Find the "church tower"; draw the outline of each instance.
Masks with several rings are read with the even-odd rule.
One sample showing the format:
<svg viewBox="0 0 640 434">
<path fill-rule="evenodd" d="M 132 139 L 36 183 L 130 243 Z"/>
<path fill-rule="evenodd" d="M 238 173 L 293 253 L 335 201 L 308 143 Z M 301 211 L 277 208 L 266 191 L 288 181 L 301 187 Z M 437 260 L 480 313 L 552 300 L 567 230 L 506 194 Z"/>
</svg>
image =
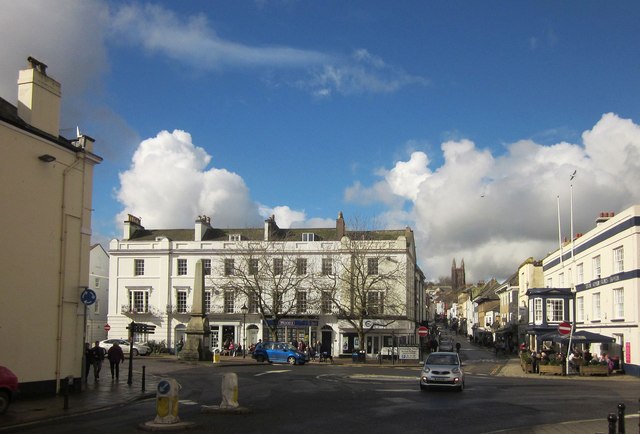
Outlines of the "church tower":
<svg viewBox="0 0 640 434">
<path fill-rule="evenodd" d="M 456 263 L 455 258 L 453 260 L 451 272 L 452 289 L 455 291 L 458 291 L 466 286 L 465 267 L 464 263 L 464 259 L 462 259 L 460 268 L 456 268 Z"/>
</svg>

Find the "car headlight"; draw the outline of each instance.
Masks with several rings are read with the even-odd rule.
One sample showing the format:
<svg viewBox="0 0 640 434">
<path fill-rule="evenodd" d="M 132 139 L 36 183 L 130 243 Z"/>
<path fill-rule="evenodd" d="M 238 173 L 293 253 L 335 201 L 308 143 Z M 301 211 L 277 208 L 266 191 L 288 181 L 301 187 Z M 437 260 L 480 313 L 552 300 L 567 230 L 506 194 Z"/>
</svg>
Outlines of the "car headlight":
<svg viewBox="0 0 640 434">
<path fill-rule="evenodd" d="M 428 367 L 425 367 L 423 370 L 424 373 L 428 373 L 432 370 Z"/>
<path fill-rule="evenodd" d="M 454 368 L 453 368 L 451 372 L 457 374 L 461 373 L 460 368 L 456 367 Z"/>
</svg>

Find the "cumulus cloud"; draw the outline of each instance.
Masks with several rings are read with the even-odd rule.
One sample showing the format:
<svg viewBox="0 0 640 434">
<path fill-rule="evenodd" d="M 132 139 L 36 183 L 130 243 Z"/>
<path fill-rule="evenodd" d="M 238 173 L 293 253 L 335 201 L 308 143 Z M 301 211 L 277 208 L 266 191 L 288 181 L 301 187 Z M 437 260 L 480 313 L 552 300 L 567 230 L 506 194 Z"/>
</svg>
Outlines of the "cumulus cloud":
<svg viewBox="0 0 640 434">
<path fill-rule="evenodd" d="M 316 218 L 309 218 L 306 213 L 307 212 L 292 209 L 288 206 L 278 206 L 274 207 L 260 206 L 260 214 L 264 217 L 274 216 L 277 223 L 280 228 L 323 228 L 335 226 L 335 221 L 330 219 Z"/>
<path fill-rule="evenodd" d="M 133 156 L 131 168 L 120 174 L 121 187 L 116 196 L 125 209 L 118 217 L 118 222 L 122 221 L 125 214 L 129 213 L 143 218 L 143 224 L 149 228 L 190 228 L 198 215 L 204 214 L 210 216 L 215 227 L 242 227 L 259 225 L 261 221 L 256 204 L 250 199 L 249 190 L 240 176 L 224 169 L 208 168 L 212 158 L 203 148 L 194 145 L 190 134 L 183 131 L 176 130 L 172 132 L 162 131 L 155 137 L 142 141 Z"/>
<path fill-rule="evenodd" d="M 399 207 L 386 213 L 383 219 L 398 226 L 403 220 L 416 230 L 420 264 L 429 278 L 436 278 L 449 269 L 452 259 L 464 259 L 470 281 L 495 277 L 503 280 L 514 272 L 519 264 L 528 257 L 541 259 L 558 247 L 557 197 L 560 198 L 562 234 L 569 238 L 570 174 L 577 169 L 577 177 L 573 180 L 574 204 L 574 232 L 586 232 L 594 227 L 594 220 L 600 211 L 618 211 L 640 201 L 640 192 L 635 187 L 640 181 L 640 126 L 609 112 L 602 117 L 593 128 L 583 133 L 581 145 L 563 142 L 547 146 L 526 139 L 506 145 L 506 152 L 496 156 L 487 150 L 480 149 L 470 140 L 447 141 L 441 145 L 444 163 L 433 171 L 429 168 L 429 158 L 424 152 L 413 152 L 408 161 L 400 161 L 390 170 L 381 175 L 383 179 L 368 187 L 356 184 L 346 190 L 345 198 L 366 197 L 374 201 L 380 191 L 390 192 L 411 208 L 407 213 Z M 383 203 L 392 203 L 384 195 Z"/>
</svg>

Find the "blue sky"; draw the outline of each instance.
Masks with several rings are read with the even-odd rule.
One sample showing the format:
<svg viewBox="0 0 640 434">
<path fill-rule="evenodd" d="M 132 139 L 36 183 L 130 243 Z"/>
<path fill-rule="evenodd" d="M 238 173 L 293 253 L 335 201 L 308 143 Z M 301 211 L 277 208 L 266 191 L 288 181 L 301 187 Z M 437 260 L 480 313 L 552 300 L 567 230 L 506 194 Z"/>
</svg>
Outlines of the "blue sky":
<svg viewBox="0 0 640 434">
<path fill-rule="evenodd" d="M 93 230 L 95 242 L 121 236 L 121 221 L 126 213 L 138 215 L 147 228 L 190 228 L 196 216 L 205 212 L 220 227 L 256 226 L 273 213 L 281 226 L 332 226 L 340 210 L 348 221 L 356 218 L 384 228 L 412 227 L 416 233 L 419 264 L 430 280 L 450 273 L 451 260 L 464 258 L 470 280 L 508 277 L 526 257 L 542 258 L 558 246 L 556 197 L 560 196 L 563 235 L 569 237 L 569 174 L 578 171 L 574 184 L 575 232 L 588 232 L 600 211 L 618 211 L 639 202 L 640 162 L 640 40 L 636 23 L 640 22 L 640 3 L 633 1 L 430 2 L 261 0 L 257 1 L 1 1 L 0 33 L 3 62 L 0 66 L 0 96 L 15 104 L 17 72 L 31 55 L 49 65 L 48 73 L 63 84 L 62 135 L 73 137 L 76 126 L 96 140 L 96 152 L 105 159 L 95 172 Z"/>
</svg>

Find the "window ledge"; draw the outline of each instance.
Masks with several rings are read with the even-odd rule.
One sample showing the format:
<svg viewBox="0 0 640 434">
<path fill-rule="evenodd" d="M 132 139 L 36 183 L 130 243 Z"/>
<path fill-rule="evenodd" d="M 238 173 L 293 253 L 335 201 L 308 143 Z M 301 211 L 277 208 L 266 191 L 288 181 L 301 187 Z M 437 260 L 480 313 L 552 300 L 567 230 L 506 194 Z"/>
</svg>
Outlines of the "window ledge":
<svg viewBox="0 0 640 434">
<path fill-rule="evenodd" d="M 599 319 L 595 319 L 590 322 L 592 323 L 599 323 L 602 321 Z"/>
<path fill-rule="evenodd" d="M 610 319 L 611 322 L 623 322 L 625 321 L 624 318 L 617 318 L 613 319 Z"/>
</svg>

